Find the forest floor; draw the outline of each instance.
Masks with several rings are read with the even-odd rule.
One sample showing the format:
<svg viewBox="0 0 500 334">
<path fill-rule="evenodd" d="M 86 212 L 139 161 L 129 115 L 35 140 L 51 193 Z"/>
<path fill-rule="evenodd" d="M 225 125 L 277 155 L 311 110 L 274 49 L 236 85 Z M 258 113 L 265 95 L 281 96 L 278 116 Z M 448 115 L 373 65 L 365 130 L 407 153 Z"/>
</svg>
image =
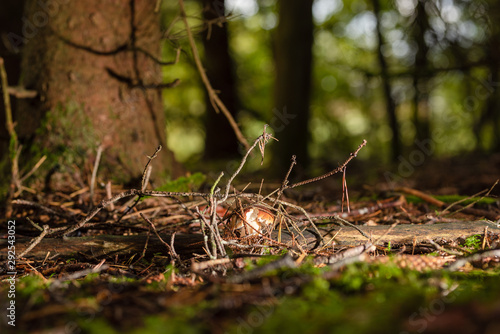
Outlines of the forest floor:
<svg viewBox="0 0 500 334">
<path fill-rule="evenodd" d="M 217 205 L 217 196 L 201 185 L 199 173 L 161 187 L 166 197 L 139 191 L 131 193 L 120 187 L 96 187 L 92 195 L 89 188 L 82 184 L 69 185 L 63 190 L 32 194 L 25 192 L 13 202 L 9 221 L 15 221 L 15 242 L 10 243 L 8 230 L 0 234 L 0 303 L 3 315 L 0 324 L 1 333 L 254 333 L 500 333 L 500 227 L 500 187 L 495 185 L 499 177 L 500 155 L 486 158 L 430 161 L 389 187 L 382 171 L 377 181 L 360 175 L 356 169 L 348 174 L 359 178 L 349 188 L 349 211 L 346 198 L 342 199 L 342 174 L 299 189 L 293 188 L 272 199 L 261 197 L 280 187 L 264 184 L 255 188 L 236 183 L 232 199 Z M 248 208 L 258 208 L 263 230 L 235 229 Z M 13 245 L 17 258 L 9 258 L 8 247 Z M 62 236 L 77 223 L 81 228 Z M 110 195 L 124 195 L 115 201 L 109 200 Z M 264 226 L 270 216 L 274 225 Z M 106 199 L 108 206 L 97 205 Z M 36 247 L 28 249 L 34 239 Z"/>
</svg>

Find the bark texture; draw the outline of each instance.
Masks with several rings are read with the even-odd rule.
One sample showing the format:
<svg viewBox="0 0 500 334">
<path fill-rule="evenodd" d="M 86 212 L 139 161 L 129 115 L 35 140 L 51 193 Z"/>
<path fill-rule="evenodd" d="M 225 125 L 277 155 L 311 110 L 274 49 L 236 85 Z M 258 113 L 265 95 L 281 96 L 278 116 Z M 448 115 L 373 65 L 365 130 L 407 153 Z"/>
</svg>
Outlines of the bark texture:
<svg viewBox="0 0 500 334">
<path fill-rule="evenodd" d="M 26 5 L 23 27 L 24 48 L 22 63 L 22 83 L 25 87 L 39 92 L 38 98 L 21 104 L 17 112 L 18 131 L 22 142 L 32 144 L 58 156 L 73 156 L 65 162 L 79 163 L 78 157 L 87 157 L 99 143 L 105 146 L 100 172 L 107 171 L 107 175 L 124 182 L 139 177 L 147 160 L 146 155 L 151 155 L 160 143 L 164 148 L 154 163 L 153 178 L 165 175 L 176 176 L 180 174 L 180 167 L 166 147 L 165 123 L 161 95 L 161 68 L 154 59 L 160 58 L 160 34 L 159 15 L 154 12 L 156 0 L 71 1 L 67 0 L 49 1 L 45 7 L 39 1 L 29 0 Z"/>
</svg>

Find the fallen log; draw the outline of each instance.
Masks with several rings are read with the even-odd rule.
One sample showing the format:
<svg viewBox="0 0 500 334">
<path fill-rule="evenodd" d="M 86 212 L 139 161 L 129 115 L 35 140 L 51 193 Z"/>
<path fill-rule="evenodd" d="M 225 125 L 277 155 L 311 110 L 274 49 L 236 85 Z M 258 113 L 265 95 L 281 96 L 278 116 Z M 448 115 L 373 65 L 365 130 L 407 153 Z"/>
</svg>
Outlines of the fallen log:
<svg viewBox="0 0 500 334">
<path fill-rule="evenodd" d="M 500 233 L 500 225 L 482 220 L 476 221 L 466 221 L 447 223 L 440 223 L 420 225 L 406 224 L 397 225 L 388 233 L 390 226 L 385 225 L 373 226 L 358 226 L 361 230 L 375 240 L 381 237 L 379 244 L 389 243 L 410 245 L 414 243 L 419 243 L 431 240 L 436 242 L 443 241 L 452 241 L 461 238 L 466 238 L 478 234 L 483 234 L 486 227 L 488 227 L 488 231 L 495 233 Z M 367 241 L 367 239 L 351 228 L 345 225 L 335 238 L 337 244 L 345 246 L 354 246 L 359 245 Z M 333 236 L 336 232 L 334 231 L 329 233 Z"/>
<path fill-rule="evenodd" d="M 149 236 L 145 235 L 104 235 L 81 237 L 53 238 L 45 238 L 28 253 L 24 258 L 29 259 L 43 260 L 50 251 L 49 258 L 55 255 L 65 257 L 89 256 L 97 258 L 114 256 L 116 255 L 123 256 L 127 255 L 131 256 L 135 254 L 141 255 L 145 249 L 145 256 L 150 257 L 156 254 L 162 254 L 169 255 L 167 246 L 153 234 Z M 183 258 L 192 257 L 194 253 L 205 254 L 203 249 L 204 243 L 202 234 L 176 234 L 174 238 L 174 248 L 177 254 Z M 17 238 L 15 246 L 16 254 L 20 254 L 29 246 L 31 239 L 21 238 Z M 0 260 L 5 260 L 7 253 L 7 240 L 0 240 Z M 170 246 L 172 235 L 164 234 L 160 233 L 161 238 Z"/>
<path fill-rule="evenodd" d="M 143 235 L 122 236 L 118 235 L 100 235 L 85 237 L 72 237 L 60 239 L 54 238 L 45 238 L 32 250 L 24 257 L 34 260 L 43 260 L 49 251 L 51 257 L 55 255 L 62 257 L 73 257 L 77 255 L 83 255 L 95 257 L 124 256 L 141 255 L 148 240 L 145 256 L 150 257 L 156 254 L 170 255 L 167 248 L 155 235 Z M 440 223 L 425 225 L 397 225 L 387 233 L 390 227 L 386 225 L 376 226 L 357 226 L 360 230 L 371 237 L 372 241 L 378 240 L 378 245 L 390 243 L 395 245 L 419 243 L 431 240 L 437 242 L 452 241 L 478 234 L 483 234 L 486 226 L 491 233 L 500 233 L 500 226 L 486 221 L 462 221 L 464 222 Z M 188 258 L 196 254 L 205 254 L 202 234 L 176 234 L 174 240 L 174 249 L 181 258 Z M 327 241 L 335 235 L 335 245 L 350 247 L 361 245 L 369 240 L 359 232 L 347 225 L 324 234 L 323 236 Z M 304 239 L 296 234 L 294 239 L 289 233 L 282 233 L 281 242 L 293 248 L 293 242 L 298 242 L 309 249 L 313 249 L 319 245 L 319 237 L 312 232 L 303 231 Z M 28 247 L 31 239 L 16 239 L 16 253 L 19 254 Z M 6 260 L 7 252 L 7 240 L 0 240 L 0 260 Z M 170 245 L 172 236 L 168 234 L 160 234 L 163 240 Z M 272 236 L 277 240 L 277 230 Z"/>
</svg>

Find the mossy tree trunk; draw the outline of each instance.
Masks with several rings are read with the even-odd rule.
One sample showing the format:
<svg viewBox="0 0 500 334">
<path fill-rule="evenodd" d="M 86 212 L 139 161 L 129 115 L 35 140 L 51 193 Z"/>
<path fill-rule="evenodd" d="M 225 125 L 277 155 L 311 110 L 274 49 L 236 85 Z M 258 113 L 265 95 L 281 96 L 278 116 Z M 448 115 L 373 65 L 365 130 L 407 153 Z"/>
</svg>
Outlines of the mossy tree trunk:
<svg viewBox="0 0 500 334">
<path fill-rule="evenodd" d="M 95 151 L 98 144 L 102 144 L 105 148 L 101 162 L 100 175 L 124 182 L 140 177 L 148 156 L 151 155 L 160 143 L 164 147 L 153 164 L 153 178 L 179 175 L 181 169 L 166 146 L 165 124 L 161 93 L 162 85 L 161 68 L 159 64 L 161 36 L 159 14 L 154 11 L 156 0 L 71 1 L 61 0 L 47 2 L 48 6 L 41 6 L 41 1 L 29 0 L 26 5 L 23 34 L 22 85 L 39 93 L 36 99 L 23 101 L 16 112 L 17 129 L 21 140 L 37 150 L 48 152 L 66 166 L 80 163 Z"/>
</svg>

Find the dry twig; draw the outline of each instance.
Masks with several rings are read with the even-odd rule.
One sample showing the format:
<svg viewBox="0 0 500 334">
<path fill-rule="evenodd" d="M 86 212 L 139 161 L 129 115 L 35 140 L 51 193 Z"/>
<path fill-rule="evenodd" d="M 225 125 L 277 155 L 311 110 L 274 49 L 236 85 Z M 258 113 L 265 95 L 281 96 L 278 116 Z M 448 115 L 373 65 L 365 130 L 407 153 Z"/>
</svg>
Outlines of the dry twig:
<svg viewBox="0 0 500 334">
<path fill-rule="evenodd" d="M 213 88 L 208 78 L 201 62 L 200 58 L 194 38 L 190 27 L 188 23 L 183 0 L 179 0 L 179 5 L 181 13 L 181 16 L 185 26 L 189 42 L 193 55 L 194 60 L 199 73 L 206 88 L 210 100 L 213 106 L 216 111 L 221 110 L 229 122 L 239 141 L 244 145 L 245 149 L 249 150 L 249 145 L 247 141 L 241 132 L 236 122 L 231 114 L 224 104 L 219 98 L 217 92 Z"/>
</svg>

